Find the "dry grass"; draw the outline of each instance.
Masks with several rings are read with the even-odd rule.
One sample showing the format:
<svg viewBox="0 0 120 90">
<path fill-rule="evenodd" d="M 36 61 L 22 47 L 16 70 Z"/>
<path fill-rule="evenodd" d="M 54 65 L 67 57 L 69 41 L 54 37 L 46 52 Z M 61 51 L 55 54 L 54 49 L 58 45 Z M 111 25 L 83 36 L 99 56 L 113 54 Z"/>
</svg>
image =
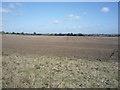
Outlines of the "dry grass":
<svg viewBox="0 0 120 90">
<path fill-rule="evenodd" d="M 75 60 L 67 58 L 52 57 L 36 56 L 25 55 L 17 54 L 11 54 L 3 53 L 3 63 L 2 61 L 3 69 L 3 80 L 2 85 L 3 83 L 3 88 L 117 88 L 118 86 L 118 63 L 116 62 L 107 62 L 95 61 L 91 61 L 79 59 L 75 59 Z"/>
</svg>

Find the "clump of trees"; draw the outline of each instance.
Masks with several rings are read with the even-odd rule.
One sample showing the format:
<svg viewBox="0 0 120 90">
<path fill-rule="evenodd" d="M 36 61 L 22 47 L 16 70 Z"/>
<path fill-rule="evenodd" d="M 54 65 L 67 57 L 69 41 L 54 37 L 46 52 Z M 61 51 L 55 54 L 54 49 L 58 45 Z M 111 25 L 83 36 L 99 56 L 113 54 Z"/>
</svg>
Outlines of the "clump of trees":
<svg viewBox="0 0 120 90">
<path fill-rule="evenodd" d="M 40 35 L 53 36 L 84 36 L 84 35 L 80 33 L 76 34 L 72 33 L 51 33 L 45 34 L 33 32 L 34 33 L 26 33 L 22 32 L 20 33 L 16 32 L 18 33 L 14 32 L 4 32 L 3 30 L 2 34 L 6 34 L 15 35 Z"/>
<path fill-rule="evenodd" d="M 54 36 L 84 36 L 84 35 L 80 33 L 76 34 L 72 33 L 56 33 L 54 34 L 47 34 L 45 35 Z"/>
<path fill-rule="evenodd" d="M 72 33 L 51 33 L 45 34 L 33 32 L 34 33 L 28 33 L 20 32 L 22 33 L 16 32 L 18 33 L 14 32 L 7 32 L 1 31 L 0 34 L 4 34 L 17 35 L 38 35 L 51 36 L 93 36 L 106 37 L 120 37 L 120 34 L 88 34 L 76 33 L 78 34 Z"/>
</svg>

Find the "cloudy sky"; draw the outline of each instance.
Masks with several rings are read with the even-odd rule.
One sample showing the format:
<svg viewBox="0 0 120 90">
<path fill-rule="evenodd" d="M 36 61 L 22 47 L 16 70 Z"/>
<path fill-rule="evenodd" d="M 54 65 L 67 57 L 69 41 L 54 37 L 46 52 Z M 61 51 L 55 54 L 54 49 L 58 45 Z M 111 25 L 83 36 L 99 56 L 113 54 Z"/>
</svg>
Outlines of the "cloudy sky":
<svg viewBox="0 0 120 90">
<path fill-rule="evenodd" d="M 95 33 L 106 34 L 117 34 L 118 32 L 118 3 L 116 2 L 100 2 L 102 3 L 94 2 L 21 2 L 23 3 L 15 2 L 4 2 L 0 8 L 0 13 L 2 13 L 2 19 L 0 19 L 3 23 L 2 26 L 2 30 L 6 31 L 7 32 L 24 32 L 31 33 L 35 32 L 40 33 L 83 33 L 97 34 Z"/>
</svg>

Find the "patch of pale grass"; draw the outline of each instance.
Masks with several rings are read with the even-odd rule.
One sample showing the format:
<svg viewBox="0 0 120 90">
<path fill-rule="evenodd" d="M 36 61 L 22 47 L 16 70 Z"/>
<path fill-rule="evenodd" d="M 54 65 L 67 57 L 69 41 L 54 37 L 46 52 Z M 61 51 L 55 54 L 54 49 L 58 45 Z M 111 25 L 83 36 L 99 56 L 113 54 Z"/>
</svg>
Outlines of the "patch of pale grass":
<svg viewBox="0 0 120 90">
<path fill-rule="evenodd" d="M 117 88 L 118 86 L 118 63 L 116 62 L 107 62 L 95 61 L 91 61 L 87 60 L 79 59 L 72 60 L 68 58 L 51 57 L 39 56 L 34 56 L 15 54 L 7 54 L 3 55 L 3 63 L 2 61 L 3 69 L 3 75 L 2 81 L 3 79 L 2 85 L 3 83 L 3 88 Z"/>
</svg>

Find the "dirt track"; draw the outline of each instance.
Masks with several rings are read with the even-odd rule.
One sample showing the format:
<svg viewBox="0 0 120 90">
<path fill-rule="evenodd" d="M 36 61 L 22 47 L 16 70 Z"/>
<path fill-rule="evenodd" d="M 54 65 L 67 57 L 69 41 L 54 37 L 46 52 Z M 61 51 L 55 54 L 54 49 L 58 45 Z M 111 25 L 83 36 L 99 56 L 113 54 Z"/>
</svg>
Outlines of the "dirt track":
<svg viewBox="0 0 120 90">
<path fill-rule="evenodd" d="M 43 56 L 51 56 L 68 57 L 72 59 L 75 58 L 82 58 L 90 60 L 95 60 L 108 61 L 112 60 L 117 61 L 118 59 L 118 41 L 117 37 L 81 37 L 73 36 L 75 37 L 69 36 L 28 36 L 10 35 L 3 35 L 3 39 L 2 37 L 3 43 L 2 42 L 3 48 L 3 52 L 17 53 L 38 55 Z"/>
</svg>

